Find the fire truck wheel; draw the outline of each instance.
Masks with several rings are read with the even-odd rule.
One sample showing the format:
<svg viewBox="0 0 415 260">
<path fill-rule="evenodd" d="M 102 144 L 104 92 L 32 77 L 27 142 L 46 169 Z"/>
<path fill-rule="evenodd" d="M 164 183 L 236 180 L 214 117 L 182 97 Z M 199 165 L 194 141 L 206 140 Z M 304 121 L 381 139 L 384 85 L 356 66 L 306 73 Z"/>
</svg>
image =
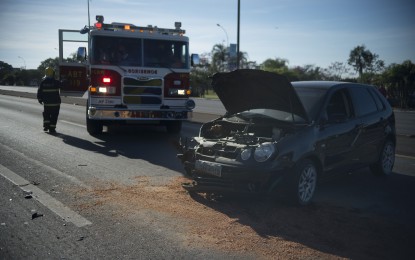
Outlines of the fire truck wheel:
<svg viewBox="0 0 415 260">
<path fill-rule="evenodd" d="M 103 126 L 102 123 L 97 121 L 91 120 L 87 118 L 86 122 L 87 130 L 90 135 L 97 135 L 102 134 L 103 130 Z"/>
<path fill-rule="evenodd" d="M 181 130 L 182 125 L 182 121 L 169 121 L 167 122 L 166 123 L 166 129 L 168 133 L 175 134 L 179 133 Z"/>
</svg>

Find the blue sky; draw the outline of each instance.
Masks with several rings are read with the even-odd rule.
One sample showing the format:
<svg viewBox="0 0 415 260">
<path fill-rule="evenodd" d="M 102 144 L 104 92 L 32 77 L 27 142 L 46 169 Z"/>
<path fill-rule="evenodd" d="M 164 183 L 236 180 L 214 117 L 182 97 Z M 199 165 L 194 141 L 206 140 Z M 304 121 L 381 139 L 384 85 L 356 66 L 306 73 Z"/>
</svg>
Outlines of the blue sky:
<svg viewBox="0 0 415 260">
<path fill-rule="evenodd" d="M 311 64 L 325 68 L 335 61 L 346 63 L 351 49 L 359 45 L 363 44 L 388 64 L 402 62 L 408 59 L 415 63 L 415 3 L 411 0 L 241 0 L 240 49 L 248 54 L 249 60 L 261 63 L 268 58 L 283 58 L 288 60 L 290 66 Z M 208 53 L 216 43 L 227 43 L 226 32 L 230 43 L 236 43 L 237 35 L 237 0 L 90 0 L 91 25 L 98 13 L 104 15 L 106 22 L 126 22 L 141 26 L 154 25 L 161 27 L 173 27 L 175 21 L 182 21 L 182 26 L 190 40 L 190 49 L 192 53 Z M 42 60 L 58 56 L 58 29 L 79 29 L 88 23 L 87 16 L 87 0 L 0 0 L 0 60 L 10 64 L 15 67 L 21 67 L 25 64 L 28 69 L 36 69 Z"/>
</svg>

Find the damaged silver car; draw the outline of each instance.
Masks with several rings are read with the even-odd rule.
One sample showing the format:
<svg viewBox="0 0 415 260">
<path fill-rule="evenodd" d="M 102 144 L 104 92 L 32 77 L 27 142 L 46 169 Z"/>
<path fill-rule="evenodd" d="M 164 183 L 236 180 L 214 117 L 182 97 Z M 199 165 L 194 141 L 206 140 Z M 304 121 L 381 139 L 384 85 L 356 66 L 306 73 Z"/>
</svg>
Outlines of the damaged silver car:
<svg viewBox="0 0 415 260">
<path fill-rule="evenodd" d="M 256 70 L 238 70 L 228 73 L 217 73 L 212 78 L 212 86 L 223 104 L 227 112 L 224 116 L 202 125 L 199 135 L 181 144 L 181 152 L 178 156 L 184 165 L 187 175 L 192 179 L 191 183 L 182 184 L 187 191 L 217 194 L 236 192 L 258 194 L 281 193 L 294 202 L 303 205 L 310 204 L 317 186 L 317 181 L 320 176 L 331 172 L 348 171 L 367 166 L 377 175 L 386 175 L 391 173 L 394 164 L 396 140 L 394 114 L 385 98 L 373 86 L 340 82 L 297 82 L 291 83 L 284 77 L 275 73 Z"/>
</svg>

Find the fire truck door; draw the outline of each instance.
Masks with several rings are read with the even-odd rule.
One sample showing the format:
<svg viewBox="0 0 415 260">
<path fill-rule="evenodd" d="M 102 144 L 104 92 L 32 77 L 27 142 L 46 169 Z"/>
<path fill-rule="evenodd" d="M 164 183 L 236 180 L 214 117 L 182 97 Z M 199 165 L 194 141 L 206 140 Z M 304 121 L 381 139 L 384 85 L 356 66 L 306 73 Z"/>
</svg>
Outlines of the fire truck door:
<svg viewBox="0 0 415 260">
<path fill-rule="evenodd" d="M 59 72 L 60 80 L 62 84 L 61 91 L 61 95 L 70 96 L 83 96 L 88 88 L 89 84 L 87 73 L 87 69 L 86 65 L 81 64 L 77 63 L 73 64 L 69 63 L 64 64 L 66 65 L 59 65 Z"/>
<path fill-rule="evenodd" d="M 87 49 L 88 45 L 88 34 L 81 34 L 79 30 L 75 30 L 59 29 L 59 79 L 62 83 L 61 90 L 61 95 L 72 96 L 83 96 L 89 86 L 88 73 L 87 61 L 80 61 L 78 62 L 74 56 L 74 51 L 81 46 Z"/>
</svg>

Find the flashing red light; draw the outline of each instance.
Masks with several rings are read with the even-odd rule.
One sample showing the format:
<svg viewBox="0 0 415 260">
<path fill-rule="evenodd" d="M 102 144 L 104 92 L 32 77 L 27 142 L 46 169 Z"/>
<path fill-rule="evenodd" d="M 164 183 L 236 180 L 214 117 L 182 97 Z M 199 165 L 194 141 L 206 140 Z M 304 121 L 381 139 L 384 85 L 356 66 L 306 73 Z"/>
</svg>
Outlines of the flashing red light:
<svg viewBox="0 0 415 260">
<path fill-rule="evenodd" d="M 111 78 L 109 77 L 103 77 L 102 81 L 104 82 L 102 83 L 111 83 Z"/>
<path fill-rule="evenodd" d="M 94 24 L 96 25 L 94 26 L 98 29 L 101 29 L 102 27 L 102 23 L 98 22 Z"/>
</svg>

